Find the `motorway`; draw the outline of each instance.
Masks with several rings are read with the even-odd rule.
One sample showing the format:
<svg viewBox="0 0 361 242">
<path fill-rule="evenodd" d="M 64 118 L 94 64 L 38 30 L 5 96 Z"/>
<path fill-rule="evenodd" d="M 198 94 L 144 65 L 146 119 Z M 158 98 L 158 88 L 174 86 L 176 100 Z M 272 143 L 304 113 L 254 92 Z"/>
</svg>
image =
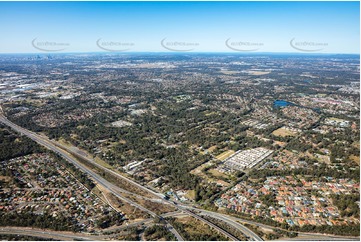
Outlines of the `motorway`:
<svg viewBox="0 0 361 242">
<path fill-rule="evenodd" d="M 237 222 L 238 220 L 259 226 L 266 227 L 268 226 L 256 222 L 245 220 L 222 214 L 208 211 L 178 204 L 174 204 L 173 202 L 164 199 L 163 195 L 152 190 L 110 169 L 104 167 L 89 158 L 82 152 L 76 152 L 54 141 L 49 140 L 47 137 L 42 136 L 23 128 L 11 122 L 2 114 L 0 109 L 0 122 L 1 122 L 18 132 L 30 138 L 40 144 L 60 155 L 65 159 L 73 164 L 82 171 L 88 174 L 94 180 L 99 183 L 120 199 L 148 213 L 154 217 L 159 217 L 158 215 L 129 199 L 122 196 L 121 192 L 125 191 L 106 180 L 92 170 L 81 163 L 73 157 L 75 155 L 80 157 L 98 168 L 110 173 L 151 194 L 159 198 L 162 203 L 166 203 L 191 216 L 205 223 L 227 237 L 237 242 L 238 239 L 218 226 L 201 217 L 195 213 L 190 211 L 190 209 L 194 210 L 200 213 L 223 221 L 238 229 L 247 236 L 250 240 L 259 241 L 263 241 L 260 237 L 247 227 Z M 168 224 L 167 226 L 170 230 L 180 241 L 184 239 L 175 231 L 173 227 Z M 341 236 L 336 237 L 340 239 L 345 238 Z"/>
<path fill-rule="evenodd" d="M 67 147 L 65 147 L 60 144 L 54 144 L 54 141 L 51 141 L 47 138 L 39 135 L 33 132 L 23 128 L 13 123 L 4 116 L 5 115 L 0 114 L 0 121 L 14 130 L 26 136 L 56 153 L 61 156 L 65 159 L 73 164 L 82 171 L 86 173 L 97 182 L 99 183 L 120 199 L 148 213 L 154 217 L 158 217 L 158 215 L 144 207 L 122 196 L 118 189 L 118 187 L 111 183 L 106 180 L 89 168 L 82 164 L 78 161 L 71 155 L 72 151 L 68 152 Z M 163 202 L 171 205 L 193 217 L 207 224 L 219 232 L 232 240 L 237 241 L 238 239 L 229 233 L 218 226 L 206 220 L 185 208 L 178 205 L 173 204 L 172 202 L 165 199 L 162 194 L 155 192 L 148 188 L 114 171 L 104 167 L 95 162 L 94 160 L 90 159 L 82 154 L 77 153 L 75 154 L 88 162 L 93 165 L 120 178 L 125 180 L 131 184 L 152 194 L 160 198 Z M 178 239 L 182 240 L 181 236 L 177 233 L 173 233 L 174 230 L 170 230 Z M 258 240 L 258 238 L 250 238 L 253 240 Z"/>
<path fill-rule="evenodd" d="M 104 167 L 100 165 L 93 160 L 89 158 L 82 152 L 78 149 L 72 149 L 69 151 L 69 148 L 57 143 L 53 141 L 49 141 L 55 145 L 59 147 L 63 150 L 73 153 L 75 152 L 75 154 L 93 165 L 110 173 L 122 179 L 124 179 L 128 182 L 138 187 L 139 188 L 148 192 L 159 198 L 159 200 L 165 203 L 175 207 L 180 210 L 197 219 L 205 223 L 216 230 L 232 240 L 237 241 L 238 239 L 231 234 L 226 231 L 218 226 L 208 221 L 203 218 L 192 212 L 186 207 L 175 204 L 172 202 L 165 199 L 164 198 L 163 194 L 155 192 L 152 190 L 112 170 Z M 236 228 L 241 230 L 244 233 L 252 240 L 259 241 L 263 241 L 260 237 L 246 227 L 238 223 L 234 223 L 230 225 L 234 226 L 233 224 L 237 224 Z M 223 215 L 218 215 L 217 217 L 218 219 Z M 227 220 L 223 222 L 229 223 Z M 149 199 L 144 197 L 142 198 Z M 213 215 L 209 215 L 214 217 Z"/>
<path fill-rule="evenodd" d="M 202 214 L 218 219 L 223 221 L 242 231 L 247 237 L 252 238 L 255 240 L 260 241 L 262 241 L 262 238 L 261 238 L 255 233 L 251 230 L 243 225 L 231 219 L 229 216 L 213 212 L 201 209 L 199 209 L 191 208 L 195 210 L 195 211 L 199 211 Z"/>
<path fill-rule="evenodd" d="M 35 133 L 25 129 L 15 124 L 10 121 L 4 116 L 0 113 L 0 122 L 4 123 L 16 131 L 26 136 L 56 153 L 61 156 L 66 160 L 73 164 L 82 171 L 86 173 L 93 179 L 104 187 L 114 195 L 120 199 L 141 210 L 146 212 L 155 218 L 156 217 L 161 217 L 152 211 L 140 205 L 129 199 L 122 196 L 121 191 L 124 189 L 119 188 L 113 184 L 109 182 L 93 171 L 89 168 L 85 166 L 72 157 L 69 153 L 61 149 L 56 146 L 50 141 L 39 135 Z M 168 225 L 170 231 L 178 240 L 183 241 L 183 239 L 177 231 L 172 227 Z"/>
<path fill-rule="evenodd" d="M 315 236 L 314 234 L 310 235 L 299 234 L 298 237 L 294 238 L 285 238 L 281 240 L 299 241 L 360 241 L 360 239 L 358 238 L 352 238 L 333 236 L 329 236 L 325 235 Z"/>
<path fill-rule="evenodd" d="M 242 224 L 238 223 L 241 222 L 251 224 L 262 228 L 273 229 L 280 229 L 275 227 L 256 222 L 235 217 L 229 215 L 221 214 L 205 210 L 187 206 L 183 206 L 196 211 L 197 211 L 201 214 L 207 215 L 216 218 L 221 219 L 228 222 L 238 229 L 242 229 L 238 226 Z M 298 233 L 298 237 L 294 238 L 285 238 L 282 240 L 307 240 L 314 241 L 323 240 L 328 241 L 326 240 L 347 241 L 359 241 L 360 239 L 359 237 L 347 236 L 327 235 L 329 234 L 311 233 L 303 232 L 293 231 L 297 233 Z M 254 234 L 253 236 L 258 236 L 251 230 L 246 227 L 244 228 L 248 229 L 248 231 L 244 230 L 241 231 L 248 236 Z"/>
<path fill-rule="evenodd" d="M 60 231 L 54 231 L 38 229 L 33 228 L 21 227 L 1 227 L 0 230 L 0 234 L 4 234 L 23 235 L 37 237 L 51 239 L 63 240 L 67 241 L 72 240 L 97 240 L 102 239 L 98 236 L 90 236 L 83 234 L 75 233 Z"/>
<path fill-rule="evenodd" d="M 121 195 L 121 192 L 123 192 L 123 189 L 119 188 L 106 180 L 90 169 L 82 164 L 78 162 L 74 162 L 74 158 L 69 154 L 63 150 L 61 150 L 49 141 L 38 135 L 32 132 L 22 128 L 12 123 L 1 115 L 0 116 L 0 122 L 1 122 L 9 126 L 15 130 L 28 137 L 58 154 L 68 161 L 69 161 L 79 169 L 87 174 L 104 187 L 117 197 L 122 200 L 126 202 L 139 209 L 148 213 L 154 217 L 158 217 L 158 215 L 144 207 Z"/>
</svg>

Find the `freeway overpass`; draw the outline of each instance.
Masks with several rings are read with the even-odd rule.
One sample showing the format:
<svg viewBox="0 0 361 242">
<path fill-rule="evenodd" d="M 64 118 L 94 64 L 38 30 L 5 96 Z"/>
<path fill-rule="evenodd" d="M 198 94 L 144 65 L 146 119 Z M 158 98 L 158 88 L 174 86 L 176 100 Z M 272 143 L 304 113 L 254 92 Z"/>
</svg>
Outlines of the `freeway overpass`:
<svg viewBox="0 0 361 242">
<path fill-rule="evenodd" d="M 74 151 L 69 151 L 67 147 L 50 140 L 46 137 L 41 136 L 33 132 L 23 128 L 13 123 L 4 116 L 5 115 L 0 114 L 0 122 L 1 122 L 15 130 L 60 155 L 65 159 L 70 162 L 82 171 L 86 173 L 96 181 L 104 186 L 112 193 L 120 199 L 148 213 L 154 217 L 158 217 L 158 215 L 146 208 L 121 195 L 119 190 L 122 189 L 109 182 L 89 168 L 82 164 L 73 157 Z M 227 237 L 237 242 L 238 239 L 223 229 L 188 210 L 188 208 L 175 204 L 165 199 L 162 194 L 156 192 L 112 170 L 104 167 L 100 165 L 93 160 L 85 156 L 78 151 L 75 155 L 80 157 L 95 166 L 113 175 L 125 180 L 131 184 L 159 198 L 164 202 L 172 206 L 205 223 Z M 249 236 L 251 240 L 259 241 L 263 240 L 255 234 L 249 233 L 249 229 L 240 224 L 236 227 L 243 232 L 247 232 L 246 235 Z M 220 213 L 217 218 L 229 223 L 223 219 Z M 179 234 L 172 233 L 177 237 Z"/>
<path fill-rule="evenodd" d="M 130 200 L 122 196 L 119 192 L 125 192 L 129 193 L 129 191 L 122 189 L 109 182 L 87 167 L 82 164 L 71 155 L 75 152 L 77 156 L 79 156 L 91 164 L 124 180 L 150 193 L 159 198 L 162 203 L 166 203 L 177 208 L 179 210 L 207 224 L 232 240 L 238 240 L 233 236 L 218 226 L 206 220 L 190 210 L 193 210 L 211 217 L 221 220 L 238 229 L 252 240 L 257 241 L 263 240 L 254 232 L 245 226 L 236 221 L 239 221 L 263 227 L 268 227 L 273 229 L 273 227 L 259 223 L 238 218 L 223 214 L 187 206 L 180 204 L 174 204 L 170 201 L 164 199 L 163 195 L 152 190 L 110 169 L 104 167 L 100 165 L 93 160 L 87 157 L 79 150 L 70 150 L 62 145 L 45 137 L 39 135 L 33 132 L 23 128 L 9 121 L 1 112 L 1 105 L 0 108 L 0 121 L 11 128 L 20 133 L 27 136 L 35 141 L 60 155 L 101 184 L 107 188 L 115 195 L 121 199 L 140 209 L 149 213 L 154 217 L 158 216 L 153 212 Z M 355 239 L 355 237 L 349 237 L 325 235 L 307 233 L 310 236 L 314 236 L 318 239 L 327 238 L 335 238 L 339 240 L 348 239 Z M 171 231 L 179 239 L 180 236 L 177 232 Z M 167 228 L 172 228 L 169 224 Z M 306 235 L 306 233 L 299 233 L 300 234 Z M 138 196 L 140 195 L 134 194 L 134 195 Z M 144 197 L 142 198 L 149 199 Z"/>
</svg>

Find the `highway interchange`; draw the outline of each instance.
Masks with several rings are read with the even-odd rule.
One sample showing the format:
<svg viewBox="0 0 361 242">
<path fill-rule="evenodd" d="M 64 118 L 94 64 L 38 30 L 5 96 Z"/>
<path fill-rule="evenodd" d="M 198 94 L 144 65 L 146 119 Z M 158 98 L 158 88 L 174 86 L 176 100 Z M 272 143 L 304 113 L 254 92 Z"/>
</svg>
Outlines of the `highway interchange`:
<svg viewBox="0 0 361 242">
<path fill-rule="evenodd" d="M 46 138 L 28 130 L 21 127 L 13 123 L 7 119 L 4 115 L 0 114 L 0 121 L 14 130 L 26 136 L 63 157 L 65 159 L 73 164 L 82 171 L 86 173 L 97 182 L 109 190 L 109 191 L 120 199 L 148 213 L 154 217 L 158 217 L 157 214 L 138 204 L 133 201 L 122 196 L 118 189 L 123 190 L 106 180 L 89 168 L 82 164 L 77 160 L 67 151 L 65 147 L 59 144 L 55 145 L 53 141 L 51 141 Z M 173 202 L 166 200 L 162 194 L 153 191 L 120 174 L 102 166 L 85 156 L 81 154 L 77 153 L 78 156 L 82 156 L 82 158 L 86 160 L 93 165 L 129 182 L 129 183 L 134 185 L 160 198 L 162 202 L 166 203 L 177 208 L 179 210 L 197 219 L 202 221 L 218 231 L 222 234 L 231 239 L 237 241 L 238 239 L 226 231 L 214 224 L 206 220 L 194 213 L 185 208 L 175 204 Z M 168 225 L 168 227 L 178 240 L 184 240 L 179 234 L 172 226 Z M 258 236 L 251 240 L 262 240 Z M 247 229 L 245 226 L 241 225 L 240 226 L 245 227 L 241 229 Z"/>
<path fill-rule="evenodd" d="M 258 235 L 238 221 L 265 227 L 272 227 L 251 221 L 245 220 L 219 213 L 209 211 L 172 202 L 165 199 L 163 195 L 152 190 L 112 170 L 102 166 L 79 151 L 70 150 L 69 148 L 62 145 L 45 137 L 23 128 L 13 123 L 2 114 L 2 110 L 0 107 L 0 122 L 10 127 L 14 130 L 26 136 L 61 156 L 66 160 L 70 162 L 95 181 L 100 184 L 115 196 L 127 203 L 149 214 L 153 217 L 163 218 L 163 216 L 158 215 L 152 211 L 123 196 L 124 193 L 130 193 L 130 192 L 118 187 L 105 179 L 88 167 L 78 161 L 75 157 L 76 156 L 80 157 L 87 162 L 92 165 L 128 182 L 129 183 L 157 197 L 159 199 L 152 199 L 152 201 L 157 201 L 175 207 L 177 211 L 188 215 L 205 223 L 225 236 L 232 240 L 237 241 L 238 239 L 234 236 L 216 225 L 205 219 L 198 214 L 206 215 L 222 221 L 241 231 L 249 240 L 258 241 L 263 241 Z M 306 233 L 300 233 L 300 235 L 304 240 L 308 239 L 329 240 L 345 240 L 349 239 L 354 240 L 358 238 L 353 238 L 338 236 L 334 236 Z M 184 240 L 180 234 L 169 224 L 166 225 L 169 231 L 173 233 L 176 238 L 180 241 Z M 58 238 L 62 234 L 54 230 L 53 234 L 59 234 Z M 85 240 L 91 240 L 92 238 L 84 236 Z M 16 229 L 11 231 L 11 233 L 18 231 Z M 81 238 L 71 237 L 74 239 L 83 239 Z M 149 199 L 151 198 L 141 197 L 144 199 Z M 5 233 L 3 229 L 1 233 Z M 38 233 L 37 236 L 42 235 Z M 132 194 L 138 196 L 140 195 L 134 194 Z"/>
</svg>

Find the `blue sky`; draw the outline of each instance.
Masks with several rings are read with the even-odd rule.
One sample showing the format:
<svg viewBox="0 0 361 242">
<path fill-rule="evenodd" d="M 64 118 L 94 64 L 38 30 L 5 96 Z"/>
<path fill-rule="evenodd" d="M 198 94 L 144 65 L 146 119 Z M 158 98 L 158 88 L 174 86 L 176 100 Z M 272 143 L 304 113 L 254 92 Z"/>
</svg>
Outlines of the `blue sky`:
<svg viewBox="0 0 361 242">
<path fill-rule="evenodd" d="M 98 47 L 96 41 L 101 39 L 98 45 L 114 50 L 146 51 L 165 52 L 170 51 L 161 45 L 161 40 L 166 39 L 164 44 L 172 49 L 181 50 L 191 49 L 198 52 L 234 52 L 224 42 L 229 39 L 228 44 L 240 50 L 255 50 L 259 52 L 300 52 L 310 50 L 319 53 L 359 53 L 360 49 L 359 2 L 0 2 L 0 53 L 34 53 L 41 52 L 30 43 L 36 38 L 34 45 L 41 48 L 59 50 L 65 46 L 65 52 L 98 52 L 105 51 Z M 175 46 L 173 42 L 181 42 L 190 46 Z M 298 45 L 301 51 L 294 48 L 289 44 L 293 38 L 293 46 Z M 51 42 L 56 44 L 49 47 L 49 43 L 43 42 Z"/>
</svg>

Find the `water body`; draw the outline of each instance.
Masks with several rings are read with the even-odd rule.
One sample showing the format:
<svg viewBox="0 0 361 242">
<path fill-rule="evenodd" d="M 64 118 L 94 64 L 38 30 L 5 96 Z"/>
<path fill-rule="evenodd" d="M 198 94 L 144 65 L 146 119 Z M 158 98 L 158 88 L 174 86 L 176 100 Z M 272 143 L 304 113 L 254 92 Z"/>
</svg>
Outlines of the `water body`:
<svg viewBox="0 0 361 242">
<path fill-rule="evenodd" d="M 283 100 L 275 100 L 273 103 L 273 104 L 275 108 L 279 108 L 289 106 L 295 106 L 303 108 L 310 109 L 318 113 L 322 112 L 320 108 L 313 108 L 299 105 Z"/>
<path fill-rule="evenodd" d="M 280 107 L 284 107 L 292 105 L 294 105 L 293 103 L 283 100 L 275 100 L 273 104 L 274 106 L 274 107 L 278 108 Z"/>
</svg>

